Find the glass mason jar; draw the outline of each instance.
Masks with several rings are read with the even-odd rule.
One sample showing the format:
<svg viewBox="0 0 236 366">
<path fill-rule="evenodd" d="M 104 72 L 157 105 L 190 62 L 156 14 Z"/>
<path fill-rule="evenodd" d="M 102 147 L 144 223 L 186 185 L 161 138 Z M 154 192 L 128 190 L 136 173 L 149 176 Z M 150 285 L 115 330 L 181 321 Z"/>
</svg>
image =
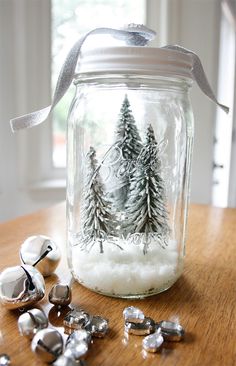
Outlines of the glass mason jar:
<svg viewBox="0 0 236 366">
<path fill-rule="evenodd" d="M 189 56 L 168 50 L 143 47 L 111 47 L 98 50 L 87 51 L 81 59 L 77 76 L 75 80 L 76 92 L 70 111 L 68 121 L 68 164 L 67 207 L 68 241 L 67 249 L 69 266 L 75 279 L 88 288 L 105 295 L 128 298 L 138 298 L 156 294 L 171 287 L 182 273 L 185 245 L 193 135 L 193 116 L 188 94 L 192 81 L 190 73 L 191 63 Z"/>
</svg>

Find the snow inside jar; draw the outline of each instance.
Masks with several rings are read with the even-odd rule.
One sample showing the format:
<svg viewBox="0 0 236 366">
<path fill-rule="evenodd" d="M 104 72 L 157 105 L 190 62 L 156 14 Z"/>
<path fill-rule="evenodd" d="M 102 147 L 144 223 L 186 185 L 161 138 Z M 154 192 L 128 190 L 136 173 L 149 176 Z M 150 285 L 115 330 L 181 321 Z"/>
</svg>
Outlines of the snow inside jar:
<svg viewBox="0 0 236 366">
<path fill-rule="evenodd" d="M 173 285 L 182 273 L 185 244 L 193 134 L 193 117 L 188 92 L 192 83 L 190 55 L 173 50 L 135 46 L 119 46 L 85 51 L 80 59 L 77 76 L 74 82 L 77 90 L 70 111 L 68 122 L 68 168 L 67 203 L 68 229 L 68 263 L 75 279 L 88 288 L 105 295 L 128 298 L 140 298 L 159 293 Z"/>
</svg>

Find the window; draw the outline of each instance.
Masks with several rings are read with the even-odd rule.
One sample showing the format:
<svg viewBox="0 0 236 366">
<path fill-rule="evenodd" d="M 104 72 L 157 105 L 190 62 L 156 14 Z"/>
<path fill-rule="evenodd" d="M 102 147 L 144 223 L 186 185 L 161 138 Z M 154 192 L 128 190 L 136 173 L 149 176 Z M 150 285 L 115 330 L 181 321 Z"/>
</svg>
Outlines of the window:
<svg viewBox="0 0 236 366">
<path fill-rule="evenodd" d="M 60 68 L 70 49 L 80 36 L 85 33 L 94 28 L 104 26 L 117 28 L 132 22 L 144 24 L 146 15 L 145 12 L 145 0 L 89 0 L 60 0 L 52 0 L 52 90 L 54 90 Z M 57 107 L 53 115 L 53 165 L 58 168 L 65 167 L 66 162 L 65 141 L 65 134 L 67 114 L 74 91 L 74 87 L 72 86 Z"/>
</svg>

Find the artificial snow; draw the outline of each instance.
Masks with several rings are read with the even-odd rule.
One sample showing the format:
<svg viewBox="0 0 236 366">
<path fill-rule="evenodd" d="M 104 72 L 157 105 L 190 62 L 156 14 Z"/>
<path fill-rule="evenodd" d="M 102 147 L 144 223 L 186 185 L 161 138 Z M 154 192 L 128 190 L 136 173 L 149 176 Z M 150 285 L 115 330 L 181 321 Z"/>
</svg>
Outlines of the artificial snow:
<svg viewBox="0 0 236 366">
<path fill-rule="evenodd" d="M 95 244 L 89 252 L 81 251 L 79 245 L 72 246 L 72 264 L 74 276 L 85 286 L 99 292 L 106 294 L 117 296 L 131 297 L 135 295 L 143 296 L 160 292 L 170 287 L 176 281 L 180 274 L 181 270 L 178 259 L 177 242 L 172 240 L 168 242 L 168 246 L 164 249 L 154 240 L 149 244 L 148 251 L 144 256 L 142 245 L 132 244 L 124 240 L 119 240 L 119 245 L 124 248 L 121 250 L 109 241 L 103 241 L 104 254 L 99 252 L 99 244 Z"/>
</svg>

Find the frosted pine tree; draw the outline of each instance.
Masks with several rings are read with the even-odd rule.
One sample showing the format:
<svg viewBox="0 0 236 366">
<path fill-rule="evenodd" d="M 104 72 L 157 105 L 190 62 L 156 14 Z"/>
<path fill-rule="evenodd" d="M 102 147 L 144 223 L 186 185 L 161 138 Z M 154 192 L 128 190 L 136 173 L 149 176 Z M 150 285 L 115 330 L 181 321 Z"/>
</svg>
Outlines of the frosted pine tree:
<svg viewBox="0 0 236 366">
<path fill-rule="evenodd" d="M 130 179 L 132 175 L 132 171 L 138 157 L 142 148 L 141 139 L 131 110 L 129 100 L 126 94 L 122 105 L 115 135 L 115 142 L 116 146 L 120 149 L 121 154 L 121 158 L 114 168 L 119 178 L 120 184 L 121 187 L 117 189 L 114 193 L 115 206 L 121 210 L 123 209 L 126 201 L 129 190 Z"/>
<path fill-rule="evenodd" d="M 82 224 L 83 240 L 82 249 L 90 250 L 97 242 L 100 247 L 100 253 L 103 253 L 103 243 L 113 231 L 112 225 L 113 221 L 113 216 L 110 210 L 110 202 L 107 200 L 100 174 L 97 168 L 96 152 L 94 148 L 91 146 L 86 158 L 86 169 L 87 169 L 84 187 L 82 214 Z"/>
<path fill-rule="evenodd" d="M 159 155 L 160 153 L 153 129 L 151 125 L 149 125 L 147 130 L 146 141 L 139 158 L 136 170 L 135 170 L 130 183 L 130 191 L 126 206 L 126 220 L 124 225 L 124 229 L 127 234 L 135 234 L 139 233 L 145 235 L 142 235 L 144 246 L 144 254 L 146 254 L 152 237 L 159 239 L 159 244 L 164 247 L 167 245 L 166 240 L 170 230 L 168 223 L 168 216 L 166 206 L 166 198 L 164 182 L 161 176 L 161 163 Z"/>
</svg>

